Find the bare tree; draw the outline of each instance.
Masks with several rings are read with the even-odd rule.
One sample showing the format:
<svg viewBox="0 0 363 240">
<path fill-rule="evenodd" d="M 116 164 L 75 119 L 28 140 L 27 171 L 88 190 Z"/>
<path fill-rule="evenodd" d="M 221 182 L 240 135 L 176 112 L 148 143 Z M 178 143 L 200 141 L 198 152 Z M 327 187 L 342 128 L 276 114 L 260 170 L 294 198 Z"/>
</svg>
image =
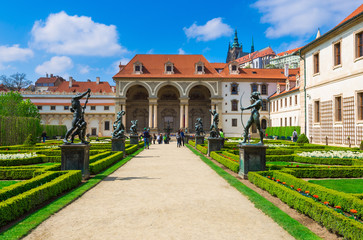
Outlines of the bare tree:
<svg viewBox="0 0 363 240">
<path fill-rule="evenodd" d="M 26 78 L 26 74 L 24 73 L 16 73 L 11 75 L 8 77 L 4 75 L 0 76 L 0 79 L 3 85 L 4 84 L 9 90 L 19 91 L 23 88 L 27 87 L 28 86 L 33 82 L 27 79 Z"/>
</svg>

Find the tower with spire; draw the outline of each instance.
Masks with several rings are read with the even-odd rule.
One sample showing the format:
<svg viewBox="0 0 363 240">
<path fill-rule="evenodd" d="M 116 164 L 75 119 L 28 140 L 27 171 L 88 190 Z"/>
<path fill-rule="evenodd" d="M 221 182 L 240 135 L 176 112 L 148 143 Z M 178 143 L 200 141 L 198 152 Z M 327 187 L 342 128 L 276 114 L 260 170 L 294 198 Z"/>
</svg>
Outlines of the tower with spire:
<svg viewBox="0 0 363 240">
<path fill-rule="evenodd" d="M 230 42 L 229 44 L 227 54 L 226 63 L 233 61 L 248 54 L 248 53 L 243 52 L 243 45 L 238 42 L 237 30 L 235 30 L 235 34 L 234 39 L 232 46 L 231 46 Z"/>
</svg>

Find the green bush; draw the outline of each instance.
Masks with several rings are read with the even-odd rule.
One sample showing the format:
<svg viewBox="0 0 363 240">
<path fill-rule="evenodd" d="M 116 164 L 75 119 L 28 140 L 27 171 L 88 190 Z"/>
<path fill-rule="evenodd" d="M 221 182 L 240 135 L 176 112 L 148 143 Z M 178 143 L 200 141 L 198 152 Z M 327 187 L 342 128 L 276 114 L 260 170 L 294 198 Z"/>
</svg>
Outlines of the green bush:
<svg viewBox="0 0 363 240">
<path fill-rule="evenodd" d="M 28 179 L 32 178 L 35 171 L 35 169 L 27 169 L 23 168 L 15 169 L 10 168 L 8 169 L 0 169 L 0 179 L 3 180 L 19 180 Z"/>
<path fill-rule="evenodd" d="M 136 151 L 137 151 L 138 147 L 138 145 L 129 145 L 131 146 L 125 149 L 127 155 L 128 155 Z"/>
<path fill-rule="evenodd" d="M 19 117 L 10 117 L 0 116 L 0 145 L 3 146 L 21 144 L 23 144 L 28 135 L 31 134 L 34 136 L 40 136 L 41 132 L 41 127 L 39 118 Z"/>
<path fill-rule="evenodd" d="M 238 162 L 239 162 L 239 155 L 234 154 L 226 151 L 222 151 L 222 154 L 235 160 Z"/>
<path fill-rule="evenodd" d="M 284 169 L 283 171 L 292 175 L 298 178 L 362 178 L 363 176 L 363 168 L 359 167 L 331 167 L 329 168 L 326 167 L 322 168 L 315 168 L 303 169 L 305 168 Z"/>
<path fill-rule="evenodd" d="M 306 157 L 302 156 L 294 155 L 294 160 L 295 162 L 310 163 L 316 164 L 333 165 L 345 165 L 349 166 L 356 165 L 363 165 L 363 160 L 344 158 L 328 158 L 310 157 Z"/>
<path fill-rule="evenodd" d="M 361 141 L 360 146 L 360 148 L 358 149 L 363 150 L 363 141 Z"/>
<path fill-rule="evenodd" d="M 64 125 L 42 125 L 43 131 L 45 131 L 48 137 L 53 138 L 51 137 L 58 136 L 65 136 L 65 135 L 67 131 L 67 127 Z"/>
<path fill-rule="evenodd" d="M 110 166 L 123 158 L 123 152 L 121 151 L 119 152 L 117 152 L 107 157 L 92 163 L 89 166 L 91 175 L 92 174 L 96 174 L 100 172 Z"/>
<path fill-rule="evenodd" d="M 197 149 L 202 153 L 205 154 L 209 153 L 208 152 L 208 148 L 203 145 L 199 144 L 198 144 L 196 148 Z"/>
<path fill-rule="evenodd" d="M 309 143 L 309 141 L 306 135 L 304 134 L 302 134 L 298 137 L 297 142 L 298 143 Z"/>
<path fill-rule="evenodd" d="M 42 156 L 36 156 L 38 157 L 34 157 L 19 159 L 4 159 L 0 160 L 0 166 L 15 166 L 24 165 L 33 164 L 42 163 Z"/>
<path fill-rule="evenodd" d="M 104 158 L 107 157 L 113 153 L 110 151 L 109 151 L 95 155 L 91 156 L 89 159 L 89 163 L 92 163 Z"/>
<path fill-rule="evenodd" d="M 273 149 L 266 149 L 266 155 L 284 155 L 293 154 L 294 152 L 294 150 L 293 149 L 279 148 L 275 148 Z"/>
<path fill-rule="evenodd" d="M 234 172 L 238 173 L 239 169 L 239 163 L 237 163 L 222 156 L 217 152 L 211 152 L 210 157 L 217 161 Z"/>
<path fill-rule="evenodd" d="M 269 136 L 280 136 L 278 137 L 284 136 L 285 138 L 287 137 L 291 137 L 294 130 L 295 128 L 299 136 L 300 132 L 300 126 L 286 126 L 284 127 L 267 127 L 267 130 L 266 128 L 265 133 Z"/>
<path fill-rule="evenodd" d="M 276 196 L 291 207 L 304 214 L 310 217 L 319 223 L 325 226 L 327 229 L 332 230 L 342 235 L 347 239 L 362 239 L 363 233 L 363 224 L 360 223 L 354 220 L 350 219 L 328 207 L 320 203 L 316 202 L 312 199 L 304 196 L 297 192 L 281 184 L 275 182 L 266 178 L 255 172 L 248 172 L 248 178 L 252 183 L 261 188 L 269 192 L 271 195 Z M 286 183 L 290 184 L 287 180 Z M 358 199 L 355 200 L 359 201 Z"/>
<path fill-rule="evenodd" d="M 25 141 L 24 140 L 24 145 L 27 146 L 34 146 L 36 143 L 36 141 L 32 134 L 29 134 Z"/>
<path fill-rule="evenodd" d="M 3 226 L 10 222 L 14 220 L 50 199 L 62 193 L 75 187 L 81 183 L 82 177 L 81 171 L 77 170 L 73 170 L 71 171 L 65 171 L 58 177 L 49 182 L 18 195 L 10 198 L 4 201 L 0 202 L 0 226 Z"/>
<path fill-rule="evenodd" d="M 294 156 L 292 155 L 266 155 L 266 162 L 293 162 L 294 160 Z"/>
</svg>

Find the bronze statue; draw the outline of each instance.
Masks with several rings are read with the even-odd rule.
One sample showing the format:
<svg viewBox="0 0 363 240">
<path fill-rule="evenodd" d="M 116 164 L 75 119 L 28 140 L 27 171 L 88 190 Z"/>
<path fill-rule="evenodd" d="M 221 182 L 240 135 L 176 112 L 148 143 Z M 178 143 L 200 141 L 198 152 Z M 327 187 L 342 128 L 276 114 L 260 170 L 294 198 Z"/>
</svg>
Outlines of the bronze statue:
<svg viewBox="0 0 363 240">
<path fill-rule="evenodd" d="M 114 132 L 112 134 L 112 138 L 121 139 L 119 138 L 124 138 L 125 136 L 124 134 L 125 128 L 122 122 L 122 116 L 125 115 L 125 111 L 121 110 L 121 111 L 117 113 L 117 118 L 113 125 Z"/>
<path fill-rule="evenodd" d="M 215 111 L 217 110 L 209 110 L 211 114 L 213 117 L 213 122 L 210 128 L 210 137 L 214 138 L 218 138 L 220 137 L 218 125 L 219 121 L 219 114 Z"/>
<path fill-rule="evenodd" d="M 87 103 L 88 103 L 88 98 L 89 100 L 91 90 L 89 88 L 86 92 L 78 94 L 72 98 L 70 111 L 73 112 L 73 117 L 72 126 L 67 132 L 64 139 L 63 138 L 64 143 L 69 144 L 74 142 L 74 138 L 77 134 L 82 143 L 87 144 L 89 143 L 85 140 L 85 136 L 87 127 L 87 123 L 85 122 L 84 115 Z M 80 99 L 86 96 L 87 94 L 87 98 L 84 106 L 82 108 L 81 106 Z M 68 139 L 71 135 L 71 142 L 68 142 Z"/>
<path fill-rule="evenodd" d="M 203 129 L 203 125 L 202 120 L 201 118 L 197 118 L 196 120 L 197 122 L 195 124 L 195 130 L 196 134 L 194 135 L 198 136 L 202 136 L 201 135 L 202 132 L 204 136 L 205 134 L 205 133 Z"/>
<path fill-rule="evenodd" d="M 139 135 L 137 133 L 137 124 L 138 120 L 131 120 L 132 125 L 131 125 L 130 130 L 130 132 L 131 130 L 130 135 L 137 135 L 135 136 Z"/>
<path fill-rule="evenodd" d="M 169 144 L 170 138 L 170 133 L 172 129 L 171 129 L 170 125 L 170 121 L 169 120 L 167 126 L 164 130 L 166 131 L 166 142 L 164 143 Z"/>
<path fill-rule="evenodd" d="M 250 98 L 253 102 L 251 105 L 245 108 L 241 107 L 242 113 L 244 110 L 251 109 L 251 116 L 247 123 L 247 124 L 244 129 L 244 139 L 242 143 L 246 143 L 246 142 L 248 138 L 249 129 L 253 123 L 255 123 L 260 135 L 260 141 L 259 143 L 263 144 L 263 131 L 260 124 L 260 120 L 259 118 L 260 116 L 259 111 L 262 106 L 263 103 L 261 98 L 260 97 L 260 93 L 257 91 L 252 93 Z"/>
</svg>

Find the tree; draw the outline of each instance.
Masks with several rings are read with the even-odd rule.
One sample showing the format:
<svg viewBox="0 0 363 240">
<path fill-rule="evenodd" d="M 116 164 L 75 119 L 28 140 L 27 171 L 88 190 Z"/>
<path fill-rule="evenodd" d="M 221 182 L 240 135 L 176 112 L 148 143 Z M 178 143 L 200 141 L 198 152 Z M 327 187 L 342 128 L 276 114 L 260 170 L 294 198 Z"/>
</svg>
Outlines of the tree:
<svg viewBox="0 0 363 240">
<path fill-rule="evenodd" d="M 274 65 L 272 64 L 268 64 L 264 67 L 267 69 L 275 69 L 278 68 Z"/>
<path fill-rule="evenodd" d="M 20 93 L 16 92 L 9 92 L 1 94 L 0 95 L 0 115 L 3 116 L 7 116 L 28 117 L 32 117 L 40 119 L 40 117 L 39 112 L 37 108 L 29 99 L 23 100 L 23 98 Z"/>
<path fill-rule="evenodd" d="M 1 75 L 0 78 L 1 81 L 8 89 L 16 91 L 20 91 L 21 89 L 26 87 L 30 85 L 33 82 L 27 79 L 26 78 L 26 74 L 24 73 L 16 73 L 11 75 L 9 76 L 11 77 L 4 76 L 6 75 Z"/>
</svg>

